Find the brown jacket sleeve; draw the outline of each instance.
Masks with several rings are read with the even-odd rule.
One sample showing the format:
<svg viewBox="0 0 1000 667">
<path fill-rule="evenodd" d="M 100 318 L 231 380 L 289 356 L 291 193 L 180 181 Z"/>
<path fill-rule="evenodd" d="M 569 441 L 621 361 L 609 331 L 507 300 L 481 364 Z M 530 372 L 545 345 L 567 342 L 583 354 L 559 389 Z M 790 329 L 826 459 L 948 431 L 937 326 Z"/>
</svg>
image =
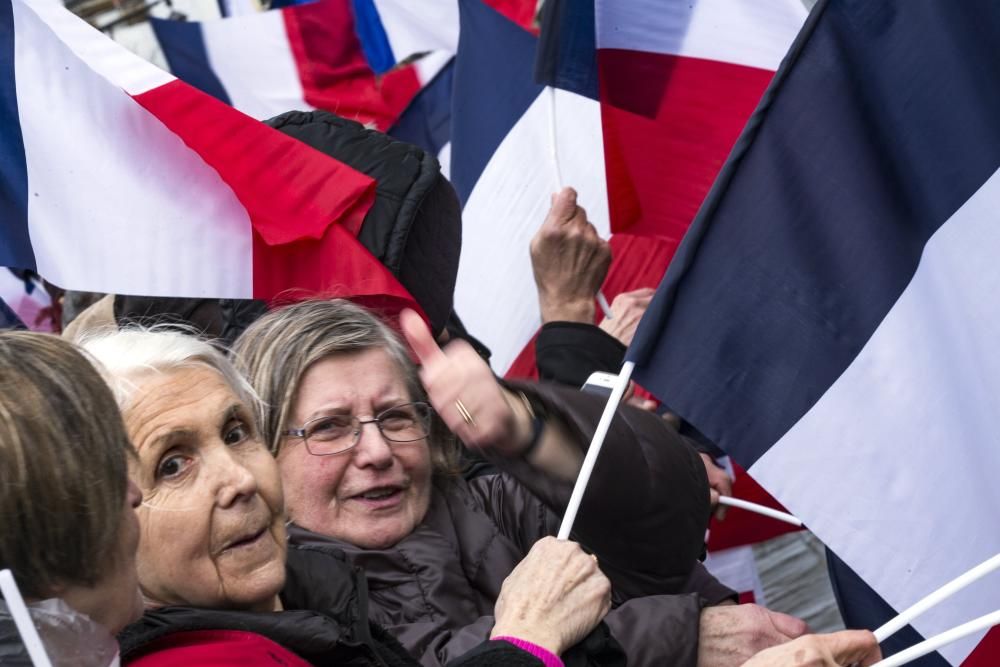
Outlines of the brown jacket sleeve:
<svg viewBox="0 0 1000 667">
<path fill-rule="evenodd" d="M 676 431 L 653 414 L 624 405 L 615 416 L 577 517 L 572 537 L 598 556 L 602 569 L 613 582 L 617 601 L 652 594 L 669 594 L 681 591 L 704 548 L 704 536 L 710 514 L 708 483 L 704 467 L 696 451 Z M 570 388 L 554 385 L 518 385 L 514 388 L 525 392 L 533 402 L 542 407 L 547 419 L 559 419 L 569 428 L 582 452 L 587 449 L 603 408 L 603 399 Z M 551 478 L 520 458 L 505 458 L 488 451 L 484 453 L 492 463 L 515 479 L 561 518 L 572 491 L 572 484 Z"/>
</svg>

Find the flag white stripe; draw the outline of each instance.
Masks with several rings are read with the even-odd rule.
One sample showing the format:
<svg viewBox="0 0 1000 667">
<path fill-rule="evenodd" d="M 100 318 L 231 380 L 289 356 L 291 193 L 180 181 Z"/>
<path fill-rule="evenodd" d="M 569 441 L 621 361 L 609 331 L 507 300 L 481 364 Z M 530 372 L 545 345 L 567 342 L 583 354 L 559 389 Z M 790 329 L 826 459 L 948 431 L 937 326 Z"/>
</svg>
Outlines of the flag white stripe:
<svg viewBox="0 0 1000 667">
<path fill-rule="evenodd" d="M 470 331 L 483 340 L 493 353 L 492 364 L 495 371 L 504 373 L 540 326 L 537 295 L 529 256 L 529 241 L 544 220 L 557 185 L 550 157 L 549 95 L 545 92 L 537 98 L 504 139 L 487 164 L 463 210 L 463 243 L 455 295 L 456 310 Z M 603 238 L 610 234 L 599 104 L 586 98 L 557 89 L 557 141 L 565 184 L 578 189 L 579 201 Z"/>
<path fill-rule="evenodd" d="M 459 25 L 459 13 L 457 0 L 422 0 L 418 3 L 408 0 L 373 0 L 396 60 L 401 61 L 416 53 L 440 50 L 452 55 L 457 52 Z"/>
<path fill-rule="evenodd" d="M 14 0 L 15 11 L 31 11 L 48 26 L 51 32 L 56 34 L 66 47 L 90 65 L 91 69 L 130 94 L 137 95 L 175 80 L 172 75 L 152 65 L 141 58 L 102 36 L 96 29 L 66 10 L 61 3 L 50 0 Z M 16 32 L 16 39 L 24 47 L 25 35 Z M 47 72 L 48 77 L 54 77 L 54 72 Z M 39 43 L 34 46 L 37 51 L 41 48 Z"/>
<path fill-rule="evenodd" d="M 29 231 L 40 274 L 54 283 L 89 291 L 180 296 L 248 297 L 252 294 L 250 218 L 231 190 L 205 162 L 123 90 L 102 78 L 71 52 L 21 0 L 14 0 L 16 90 L 27 165 Z M 124 58 L 123 49 L 93 30 L 93 38 L 114 46 Z M 53 115 L 53 109 L 73 109 L 73 113 Z M 80 22 L 61 6 L 58 11 Z"/>
<path fill-rule="evenodd" d="M 232 18 L 202 22 L 202 34 L 210 64 L 229 96 L 233 107 L 259 120 L 263 120 L 290 110 L 313 110 L 306 102 L 299 73 L 289 42 L 282 11 L 276 10 Z"/>
<path fill-rule="evenodd" d="M 775 71 L 804 22 L 808 13 L 802 0 L 643 0 L 596 0 L 598 48 L 614 48 L 693 57 L 738 64 Z"/>
<path fill-rule="evenodd" d="M 1000 534 L 991 524 L 1000 506 L 1000 488 L 994 481 L 1000 466 L 1000 441 L 995 424 L 1000 407 L 1000 313 L 995 304 L 1000 285 L 1000 228 L 995 223 L 1000 201 L 1000 176 L 996 172 L 937 232 L 926 245 L 915 276 L 855 360 L 809 412 L 751 468 L 750 472 L 896 609 L 901 610 L 974 565 L 1000 552 Z M 931 636 L 973 616 L 992 611 L 1000 597 L 1000 578 L 993 576 L 955 595 L 913 621 L 923 636 Z M 966 657 L 984 634 L 980 633 L 941 650 L 954 665 Z"/>
</svg>

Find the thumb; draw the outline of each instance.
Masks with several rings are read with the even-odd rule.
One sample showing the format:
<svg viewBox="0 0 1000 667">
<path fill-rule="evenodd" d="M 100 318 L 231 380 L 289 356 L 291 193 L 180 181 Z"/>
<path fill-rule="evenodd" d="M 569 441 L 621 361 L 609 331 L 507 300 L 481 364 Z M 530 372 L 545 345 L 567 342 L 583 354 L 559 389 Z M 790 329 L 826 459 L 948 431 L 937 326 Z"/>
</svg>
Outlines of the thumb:
<svg viewBox="0 0 1000 667">
<path fill-rule="evenodd" d="M 793 639 L 808 633 L 809 629 L 808 625 L 803 621 L 795 617 L 790 615 L 772 611 L 767 611 L 769 619 L 776 630 L 787 637 Z"/>
<path fill-rule="evenodd" d="M 399 321 L 401 330 L 411 348 L 421 364 L 426 366 L 428 363 L 444 357 L 444 354 L 438 345 L 425 322 L 417 313 L 409 309 L 405 309 L 400 312 Z"/>
<path fill-rule="evenodd" d="M 561 224 L 569 221 L 574 217 L 577 207 L 577 193 L 572 187 L 566 187 L 553 196 L 551 208 L 547 217 L 547 222 L 554 224 Z"/>
</svg>

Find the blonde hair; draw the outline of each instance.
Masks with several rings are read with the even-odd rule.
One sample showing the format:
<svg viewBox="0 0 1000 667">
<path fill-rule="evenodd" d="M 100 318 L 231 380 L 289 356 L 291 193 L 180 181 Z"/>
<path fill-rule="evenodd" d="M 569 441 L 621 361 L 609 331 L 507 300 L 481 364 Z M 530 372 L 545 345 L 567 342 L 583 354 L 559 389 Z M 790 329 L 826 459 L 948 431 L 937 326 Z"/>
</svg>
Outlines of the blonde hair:
<svg viewBox="0 0 1000 667">
<path fill-rule="evenodd" d="M 387 324 L 370 311 L 349 301 L 333 298 L 329 300 L 308 300 L 271 311 L 253 323 L 235 342 L 232 349 L 235 364 L 245 376 L 261 400 L 258 420 L 264 440 L 273 454 L 277 455 L 283 431 L 289 427 L 288 423 L 303 376 L 312 365 L 328 357 L 374 349 L 384 350 L 399 369 L 412 401 L 426 401 L 426 395 L 419 379 L 418 371 L 402 341 Z M 452 435 L 435 415 L 429 440 L 435 471 L 452 474 L 458 467 L 457 445 Z"/>
<path fill-rule="evenodd" d="M 115 558 L 127 487 L 127 457 L 132 448 L 120 413 L 109 390 L 92 365 L 73 345 L 52 335 L 26 332 L 0 332 L 0 526 L 0 568 L 10 568 L 26 597 L 49 598 L 60 585 L 95 585 Z"/>
</svg>

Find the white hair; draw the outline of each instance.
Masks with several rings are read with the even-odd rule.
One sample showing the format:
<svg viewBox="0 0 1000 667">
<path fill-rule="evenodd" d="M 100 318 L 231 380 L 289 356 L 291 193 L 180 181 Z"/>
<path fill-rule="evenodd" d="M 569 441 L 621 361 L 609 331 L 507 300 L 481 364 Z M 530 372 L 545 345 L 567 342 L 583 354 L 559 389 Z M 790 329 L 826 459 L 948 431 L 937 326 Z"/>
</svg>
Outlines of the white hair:
<svg viewBox="0 0 1000 667">
<path fill-rule="evenodd" d="M 256 411 L 260 400 L 253 389 L 221 351 L 191 333 L 178 330 L 176 326 L 130 326 L 120 330 L 87 336 L 78 343 L 97 361 L 98 369 L 109 385 L 121 411 L 126 412 L 136 391 L 140 387 L 143 378 L 153 374 L 164 374 L 183 369 L 196 367 L 207 368 L 219 373 L 236 395 L 252 410 Z"/>
</svg>

